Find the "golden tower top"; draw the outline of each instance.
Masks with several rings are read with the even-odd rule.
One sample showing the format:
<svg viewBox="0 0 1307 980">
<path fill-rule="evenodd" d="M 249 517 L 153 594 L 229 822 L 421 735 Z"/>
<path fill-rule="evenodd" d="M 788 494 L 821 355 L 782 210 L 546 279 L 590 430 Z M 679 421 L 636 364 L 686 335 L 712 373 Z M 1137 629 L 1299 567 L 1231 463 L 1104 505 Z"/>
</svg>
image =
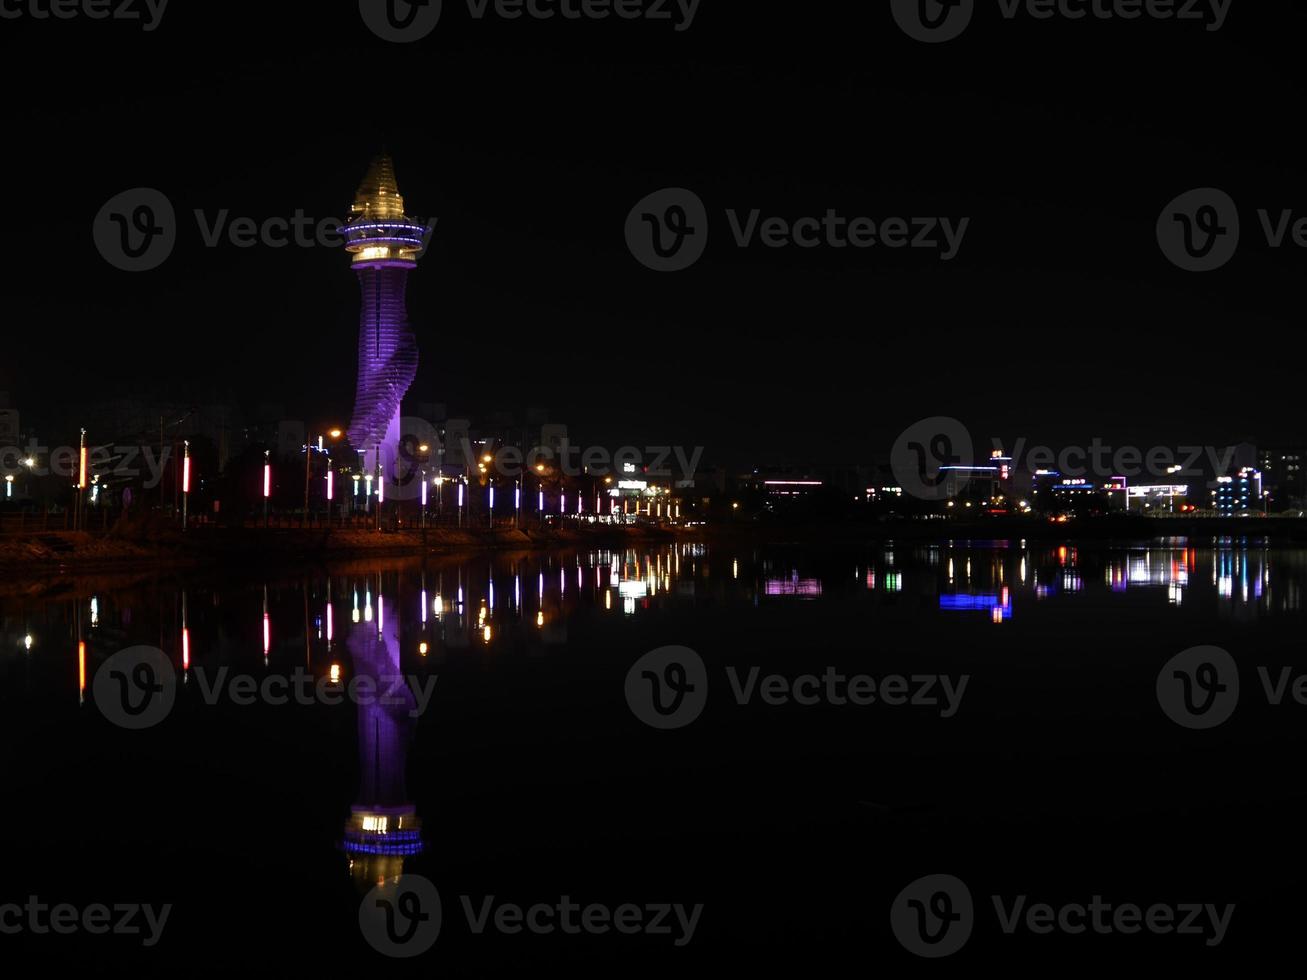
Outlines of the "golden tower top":
<svg viewBox="0 0 1307 980">
<path fill-rule="evenodd" d="M 358 189 L 352 209 L 352 217 L 374 220 L 391 220 L 404 218 L 404 201 L 399 192 L 395 175 L 393 161 L 388 153 L 383 153 L 372 161 L 368 171 Z"/>
</svg>

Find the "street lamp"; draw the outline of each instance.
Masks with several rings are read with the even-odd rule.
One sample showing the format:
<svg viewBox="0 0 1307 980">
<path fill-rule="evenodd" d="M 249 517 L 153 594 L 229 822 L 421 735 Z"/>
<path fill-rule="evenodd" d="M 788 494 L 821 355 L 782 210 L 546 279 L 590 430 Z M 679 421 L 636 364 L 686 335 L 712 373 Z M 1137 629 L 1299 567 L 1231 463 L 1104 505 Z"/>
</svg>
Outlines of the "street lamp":
<svg viewBox="0 0 1307 980">
<path fill-rule="evenodd" d="M 311 455 L 314 450 L 312 437 L 306 438 L 305 449 L 306 461 L 304 487 L 304 526 L 309 523 L 309 511 L 311 467 Z M 317 435 L 317 451 L 326 455 L 328 460 L 327 466 L 329 474 L 331 470 L 331 461 L 330 452 L 325 445 L 323 435 Z M 331 428 L 327 434 L 334 441 L 339 439 L 344 433 L 338 428 Z M 330 519 L 330 506 L 328 506 L 328 516 Z"/>
<path fill-rule="evenodd" d="M 184 440 L 183 477 L 183 529 L 186 530 L 188 526 L 188 509 L 191 475 L 191 464 L 189 450 L 189 440 Z"/>
<path fill-rule="evenodd" d="M 80 431 L 79 458 L 79 473 L 77 487 L 76 509 L 74 527 L 80 530 L 82 518 L 82 512 L 83 494 L 87 485 L 87 460 L 86 431 L 83 427 Z"/>
</svg>

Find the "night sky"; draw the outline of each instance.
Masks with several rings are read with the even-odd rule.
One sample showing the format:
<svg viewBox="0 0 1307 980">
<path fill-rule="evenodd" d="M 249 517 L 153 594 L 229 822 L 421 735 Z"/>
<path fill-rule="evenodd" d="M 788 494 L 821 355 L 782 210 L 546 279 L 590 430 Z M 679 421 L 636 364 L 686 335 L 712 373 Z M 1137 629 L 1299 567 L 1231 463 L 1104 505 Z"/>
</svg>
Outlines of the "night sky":
<svg viewBox="0 0 1307 980">
<path fill-rule="evenodd" d="M 131 22 L 0 20 L 6 122 L 6 334 L 0 383 L 26 417 L 64 400 L 155 392 L 185 399 L 283 404 L 289 417 L 347 422 L 353 399 L 358 290 L 344 253 L 333 249 L 204 247 L 192 209 L 251 217 L 344 216 L 371 156 L 389 148 L 410 213 L 439 219 L 430 250 L 410 279 L 410 309 L 422 356 L 410 401 L 444 402 L 458 416 L 544 406 L 582 442 L 705 445 L 712 460 L 860 462 L 884 454 L 904 426 L 926 415 L 956 415 L 983 441 L 996 434 L 1052 443 L 1164 444 L 1303 441 L 1302 287 L 1307 250 L 1265 247 L 1255 209 L 1307 211 L 1300 135 L 1304 80 L 1299 64 L 1307 12 L 1294 2 L 1235 0 L 1220 32 L 1187 23 L 1001 20 L 994 0 L 983 0 L 965 36 L 936 46 L 908 39 L 882 4 L 703 3 L 686 32 L 668 23 L 474 20 L 453 0 L 430 38 L 410 46 L 384 43 L 365 28 L 355 3 L 177 3 L 150 34 Z M 775 215 L 970 216 L 967 238 L 951 263 L 915 250 L 734 247 L 724 209 Z M 1162 206 L 1184 190 L 1219 186 L 1240 203 L 1244 242 L 1230 266 L 1202 276 L 1176 270 L 1159 252 L 1153 230 Z M 113 194 L 150 185 L 170 196 L 182 221 L 178 248 L 161 269 L 133 276 L 106 265 L 92 244 L 91 220 Z M 644 195 L 669 185 L 691 188 L 706 202 L 712 232 L 704 259 L 685 272 L 658 275 L 635 262 L 621 234 L 628 210 Z"/>
</svg>

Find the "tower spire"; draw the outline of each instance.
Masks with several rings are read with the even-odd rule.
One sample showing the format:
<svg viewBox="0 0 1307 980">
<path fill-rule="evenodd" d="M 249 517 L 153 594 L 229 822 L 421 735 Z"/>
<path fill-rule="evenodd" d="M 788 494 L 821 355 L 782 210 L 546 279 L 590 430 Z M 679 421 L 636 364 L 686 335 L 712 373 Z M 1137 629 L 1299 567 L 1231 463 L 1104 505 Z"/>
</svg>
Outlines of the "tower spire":
<svg viewBox="0 0 1307 980">
<path fill-rule="evenodd" d="M 399 192 L 393 161 L 389 153 L 383 150 L 372 162 L 357 191 L 352 210 L 353 216 L 374 220 L 391 220 L 404 217 L 404 201 Z"/>
</svg>

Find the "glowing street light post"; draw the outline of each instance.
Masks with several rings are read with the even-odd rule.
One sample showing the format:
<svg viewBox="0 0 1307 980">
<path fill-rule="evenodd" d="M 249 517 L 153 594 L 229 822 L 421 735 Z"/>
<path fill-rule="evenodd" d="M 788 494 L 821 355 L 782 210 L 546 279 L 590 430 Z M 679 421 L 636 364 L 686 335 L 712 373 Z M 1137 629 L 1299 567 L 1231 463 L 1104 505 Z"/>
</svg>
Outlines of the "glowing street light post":
<svg viewBox="0 0 1307 980">
<path fill-rule="evenodd" d="M 182 522 L 183 530 L 188 529 L 188 507 L 191 478 L 191 460 L 189 452 L 189 440 L 184 440 L 182 502 Z"/>
<path fill-rule="evenodd" d="M 80 431 L 79 458 L 79 470 L 76 505 L 74 517 L 74 529 L 80 529 L 83 519 L 83 496 L 87 483 L 87 460 L 86 431 L 83 427 Z"/>
<path fill-rule="evenodd" d="M 426 478 L 426 471 L 424 467 L 420 471 L 421 488 L 420 507 L 420 528 L 425 531 L 425 520 L 428 502 L 428 484 Z"/>
<path fill-rule="evenodd" d="M 269 505 L 271 490 L 271 475 L 270 450 L 265 450 L 265 461 L 263 469 L 263 502 L 265 529 L 269 524 Z"/>
</svg>

